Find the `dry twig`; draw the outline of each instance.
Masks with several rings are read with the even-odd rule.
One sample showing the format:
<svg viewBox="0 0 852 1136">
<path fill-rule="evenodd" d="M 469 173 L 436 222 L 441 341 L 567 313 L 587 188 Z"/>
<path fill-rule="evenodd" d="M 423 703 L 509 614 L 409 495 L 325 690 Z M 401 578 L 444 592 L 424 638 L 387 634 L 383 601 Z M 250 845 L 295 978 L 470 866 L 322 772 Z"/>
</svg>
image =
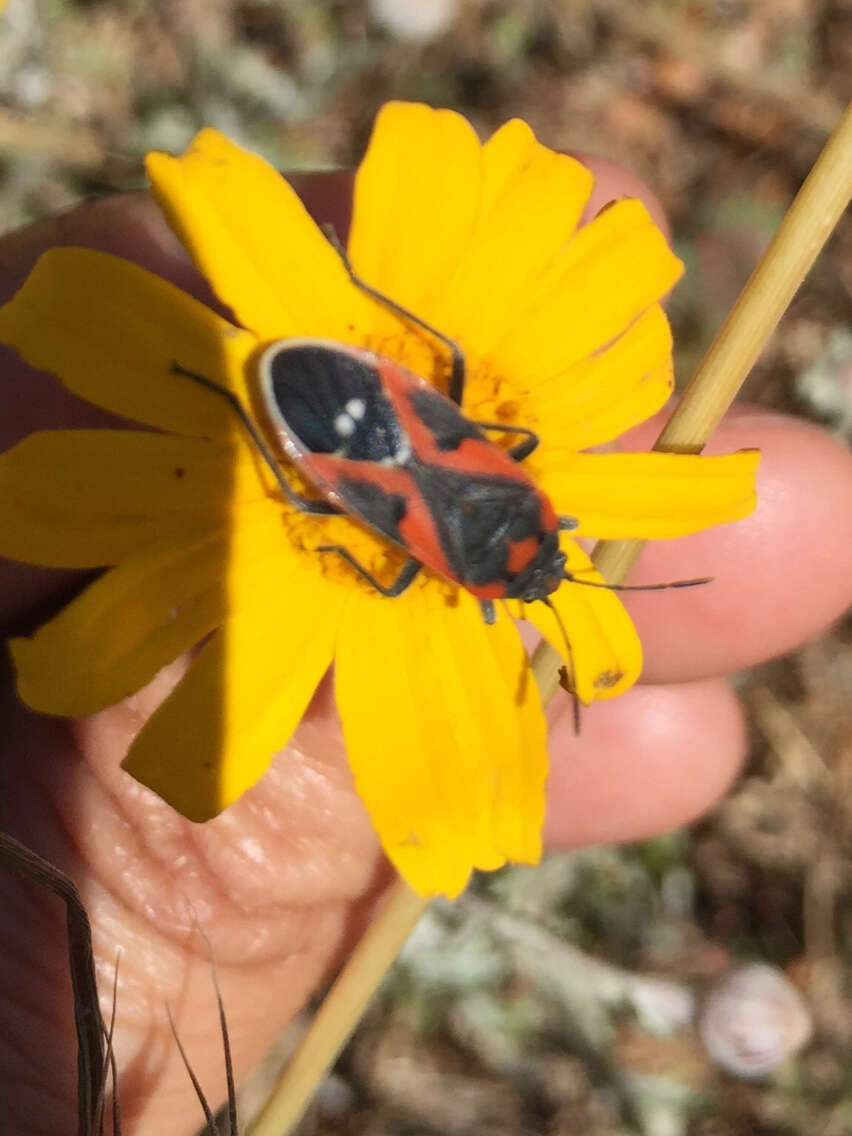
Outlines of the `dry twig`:
<svg viewBox="0 0 852 1136">
<path fill-rule="evenodd" d="M 102 1136 L 103 1126 L 100 1104 L 104 1097 L 106 1073 L 109 1066 L 105 1050 L 106 1029 L 100 1011 L 93 956 L 90 922 L 76 887 L 70 878 L 47 861 L 7 834 L 0 832 L 0 856 L 7 866 L 19 876 L 52 892 L 65 902 L 69 961 L 78 1049 L 78 1136 Z"/>
</svg>

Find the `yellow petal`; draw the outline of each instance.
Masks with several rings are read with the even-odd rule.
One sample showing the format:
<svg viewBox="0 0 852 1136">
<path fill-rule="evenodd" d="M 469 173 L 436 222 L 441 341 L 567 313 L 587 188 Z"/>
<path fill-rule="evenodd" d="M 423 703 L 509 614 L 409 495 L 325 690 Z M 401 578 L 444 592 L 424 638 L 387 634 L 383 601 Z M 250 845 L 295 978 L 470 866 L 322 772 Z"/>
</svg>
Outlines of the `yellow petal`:
<svg viewBox="0 0 852 1136">
<path fill-rule="evenodd" d="M 738 520 L 750 514 L 756 505 L 755 478 L 760 456 L 759 451 L 742 451 L 730 455 L 714 456 L 655 453 L 639 454 L 576 454 L 551 452 L 543 457 L 539 471 L 542 486 L 559 513 L 576 517 L 581 523 L 573 535 L 587 535 L 599 538 L 674 538 L 717 524 Z"/>
<path fill-rule="evenodd" d="M 623 692 L 637 681 L 642 668 L 642 650 L 640 640 L 627 612 L 615 592 L 567 581 L 548 599 L 556 609 L 567 636 L 568 645 L 554 613 L 543 603 L 509 605 L 516 615 L 532 623 L 565 658 L 574 689 L 582 702 L 588 704 L 597 699 L 613 697 Z M 562 546 L 568 557 L 565 569 L 580 578 L 601 583 L 605 582 L 582 549 L 571 541 L 563 541 Z"/>
<path fill-rule="evenodd" d="M 537 691 L 513 625 L 503 616 L 494 627 L 486 627 L 474 598 L 462 591 L 451 603 L 440 588 L 414 588 L 402 598 L 389 601 L 365 595 L 352 599 L 344 614 L 336 663 L 336 690 L 349 757 L 358 789 L 389 858 L 409 884 L 422 894 L 459 894 L 474 867 L 493 869 L 510 859 L 533 863 L 539 856 L 546 767 L 543 718 Z"/>
<path fill-rule="evenodd" d="M 609 206 L 571 240 L 563 254 L 529 294 L 516 319 L 505 326 L 503 338 L 490 353 L 493 370 L 523 385 L 557 376 L 575 362 L 594 353 L 622 333 L 642 312 L 659 300 L 681 275 L 682 263 L 674 256 L 641 201 L 624 199 Z"/>
<path fill-rule="evenodd" d="M 289 543 L 282 539 L 280 509 L 271 501 L 243 509 L 238 526 L 229 531 L 224 526 L 179 542 L 174 538 L 147 547 L 98 579 L 60 613 L 29 638 L 12 640 L 11 649 L 17 671 L 19 695 L 29 706 L 49 714 L 79 716 L 99 710 L 140 689 L 160 668 L 194 645 L 242 605 L 255 606 L 258 589 L 288 561 Z M 234 562 L 243 566 L 237 579 L 228 576 Z"/>
<path fill-rule="evenodd" d="M 524 420 L 534 427 L 541 444 L 535 459 L 543 458 L 549 449 L 581 450 L 612 440 L 637 423 L 647 420 L 665 404 L 673 388 L 670 329 L 662 309 L 656 304 L 634 322 L 629 329 L 604 351 L 575 363 L 563 373 L 545 382 L 531 384 L 523 402 Z"/>
<path fill-rule="evenodd" d="M 355 342 L 352 325 L 369 326 L 373 306 L 350 282 L 340 258 L 309 215 L 293 189 L 273 167 L 257 155 L 245 151 L 211 127 L 203 129 L 180 158 L 154 152 L 145 159 L 153 193 L 170 224 L 220 298 L 231 307 L 240 322 L 265 341 L 290 336 L 312 336 Z"/>
<path fill-rule="evenodd" d="M 191 532 L 209 530 L 234 505 L 262 499 L 263 493 L 255 461 L 248 448 L 205 440 L 131 431 L 79 430 L 39 432 L 0 455 L 0 554 L 10 558 L 53 567 L 79 568 L 112 565 L 170 535 L 182 543 Z"/>
<path fill-rule="evenodd" d="M 578 222 L 593 185 L 592 173 L 574 158 L 554 152 L 537 142 L 531 129 L 520 120 L 512 120 L 497 131 L 482 149 L 482 203 L 468 248 L 459 250 L 459 263 L 445 293 L 438 299 L 433 315 L 437 327 L 462 339 L 467 352 L 480 356 L 492 348 L 525 305 L 530 289 L 560 254 Z"/>
<path fill-rule="evenodd" d="M 389 102 L 378 113 L 369 147 L 356 175 L 349 253 L 354 266 L 365 281 L 425 319 L 429 319 L 471 237 L 481 198 L 481 146 L 470 124 L 460 115 L 450 110 L 434 110 L 424 105 Z M 395 330 L 400 324 L 391 317 L 377 313 L 376 326 Z"/>
<path fill-rule="evenodd" d="M 0 310 L 0 340 L 12 346 L 30 364 L 55 374 L 76 395 L 130 419 L 166 430 L 193 435 L 227 436 L 238 429 L 234 413 L 221 397 L 173 371 L 174 363 L 243 393 L 245 364 L 258 342 L 159 277 L 118 258 L 84 249 L 54 248 L 43 255 L 16 296 Z"/>
<path fill-rule="evenodd" d="M 506 694 L 513 703 L 519 723 L 521 762 L 506 763 L 499 783 L 500 795 L 497 812 L 504 826 L 504 839 L 507 849 L 506 858 L 514 862 L 536 864 L 541 856 L 541 828 L 545 803 L 544 788 L 548 770 L 547 741 L 547 724 L 538 690 L 524 646 L 508 618 L 502 618 L 508 611 L 499 613 L 497 621 L 489 630 L 498 663 L 503 672 Z"/>
<path fill-rule="evenodd" d="M 206 821 L 224 809 L 261 778 L 275 753 L 285 745 L 302 716 L 321 677 L 331 663 L 343 591 L 328 586 L 314 566 L 293 561 L 254 594 L 254 602 L 210 639 L 177 687 L 152 716 L 134 742 L 122 767 L 192 821 Z"/>
</svg>

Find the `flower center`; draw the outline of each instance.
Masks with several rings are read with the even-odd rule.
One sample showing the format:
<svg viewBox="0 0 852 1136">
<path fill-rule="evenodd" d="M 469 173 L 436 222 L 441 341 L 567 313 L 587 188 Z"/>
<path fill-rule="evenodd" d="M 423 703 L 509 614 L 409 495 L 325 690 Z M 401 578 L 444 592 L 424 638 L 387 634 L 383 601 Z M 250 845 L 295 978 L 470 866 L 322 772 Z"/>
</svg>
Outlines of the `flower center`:
<svg viewBox="0 0 852 1136">
<path fill-rule="evenodd" d="M 371 591 L 376 591 L 343 556 L 333 552 L 319 552 L 319 548 L 338 547 L 344 550 L 382 585 L 389 586 L 395 579 L 408 557 L 407 553 L 381 534 L 374 532 L 363 522 L 349 515 L 331 516 L 318 516 L 301 512 L 283 503 L 283 522 L 285 531 L 293 545 L 312 559 L 326 577 L 342 583 L 356 582 Z"/>
</svg>

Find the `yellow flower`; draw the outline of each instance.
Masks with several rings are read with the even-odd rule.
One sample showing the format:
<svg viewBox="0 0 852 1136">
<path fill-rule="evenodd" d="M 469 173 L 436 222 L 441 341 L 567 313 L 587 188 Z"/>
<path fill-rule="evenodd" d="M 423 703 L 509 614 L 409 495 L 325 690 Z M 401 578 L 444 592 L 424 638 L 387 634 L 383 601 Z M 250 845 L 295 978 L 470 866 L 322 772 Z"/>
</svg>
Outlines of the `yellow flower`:
<svg viewBox="0 0 852 1136">
<path fill-rule="evenodd" d="M 164 214 L 235 319 L 230 322 L 145 270 L 107 255 L 65 247 L 45 253 L 17 296 L 0 311 L 0 339 L 90 401 L 158 431 L 61 431 L 33 434 L 0 458 L 0 553 L 43 565 L 110 569 L 33 637 L 12 642 L 21 698 L 43 713 L 86 715 L 136 691 L 167 663 L 197 646 L 184 678 L 137 735 L 123 766 L 193 821 L 209 819 L 254 785 L 297 724 L 321 677 L 334 661 L 336 695 L 355 781 L 388 856 L 407 881 L 423 894 L 460 892 L 473 869 L 539 859 L 547 745 L 542 707 L 512 615 L 532 620 L 558 649 L 564 646 L 553 612 L 543 604 L 510 603 L 488 627 L 473 594 L 425 569 L 398 599 L 377 594 L 339 557 L 317 552 L 318 545 L 343 545 L 381 581 L 393 579 L 405 554 L 353 518 L 305 516 L 287 502 L 227 400 L 174 370 L 175 364 L 235 393 L 244 406 L 258 413 L 257 358 L 272 341 L 313 336 L 379 351 L 444 388 L 448 378 L 447 347 L 359 290 L 288 184 L 266 163 L 206 128 L 182 157 L 150 154 L 147 171 Z M 671 389 L 670 335 L 659 303 L 682 269 L 639 201 L 622 200 L 577 231 L 593 179 L 580 163 L 542 147 L 525 124 L 512 120 L 482 146 L 462 116 L 417 105 L 389 104 L 380 114 L 356 183 L 349 257 L 364 280 L 462 344 L 469 366 L 463 409 L 468 418 L 532 428 L 542 444 L 524 465 L 558 511 L 580 522 L 561 542 L 570 572 L 601 581 L 575 537 L 671 537 L 744 516 L 754 507 L 754 453 L 717 457 L 579 452 L 608 441 L 661 408 Z M 625 690 L 639 675 L 642 652 L 631 622 L 614 593 L 565 582 L 550 598 L 568 633 L 577 694 L 585 703 Z M 286 477 L 304 493 L 298 472 L 282 457 Z"/>
</svg>

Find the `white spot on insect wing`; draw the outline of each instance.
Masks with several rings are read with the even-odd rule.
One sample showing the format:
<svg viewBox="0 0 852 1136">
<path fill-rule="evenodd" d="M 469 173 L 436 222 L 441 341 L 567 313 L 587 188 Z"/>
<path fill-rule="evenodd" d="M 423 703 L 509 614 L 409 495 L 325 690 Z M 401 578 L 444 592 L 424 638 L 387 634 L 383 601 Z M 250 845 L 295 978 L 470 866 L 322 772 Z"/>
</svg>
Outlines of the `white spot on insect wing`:
<svg viewBox="0 0 852 1136">
<path fill-rule="evenodd" d="M 363 399 L 353 398 L 346 403 L 344 408 L 347 414 L 353 419 L 359 421 L 364 417 L 366 410 L 366 404 Z"/>
<path fill-rule="evenodd" d="M 340 413 L 334 419 L 333 424 L 336 432 L 342 437 L 349 437 L 355 432 L 356 424 L 353 418 L 348 413 Z"/>
<path fill-rule="evenodd" d="M 398 447 L 394 453 L 382 459 L 379 464 L 388 467 L 404 466 L 412 456 L 412 452 L 410 444 L 407 439 L 402 439 Z"/>
</svg>

